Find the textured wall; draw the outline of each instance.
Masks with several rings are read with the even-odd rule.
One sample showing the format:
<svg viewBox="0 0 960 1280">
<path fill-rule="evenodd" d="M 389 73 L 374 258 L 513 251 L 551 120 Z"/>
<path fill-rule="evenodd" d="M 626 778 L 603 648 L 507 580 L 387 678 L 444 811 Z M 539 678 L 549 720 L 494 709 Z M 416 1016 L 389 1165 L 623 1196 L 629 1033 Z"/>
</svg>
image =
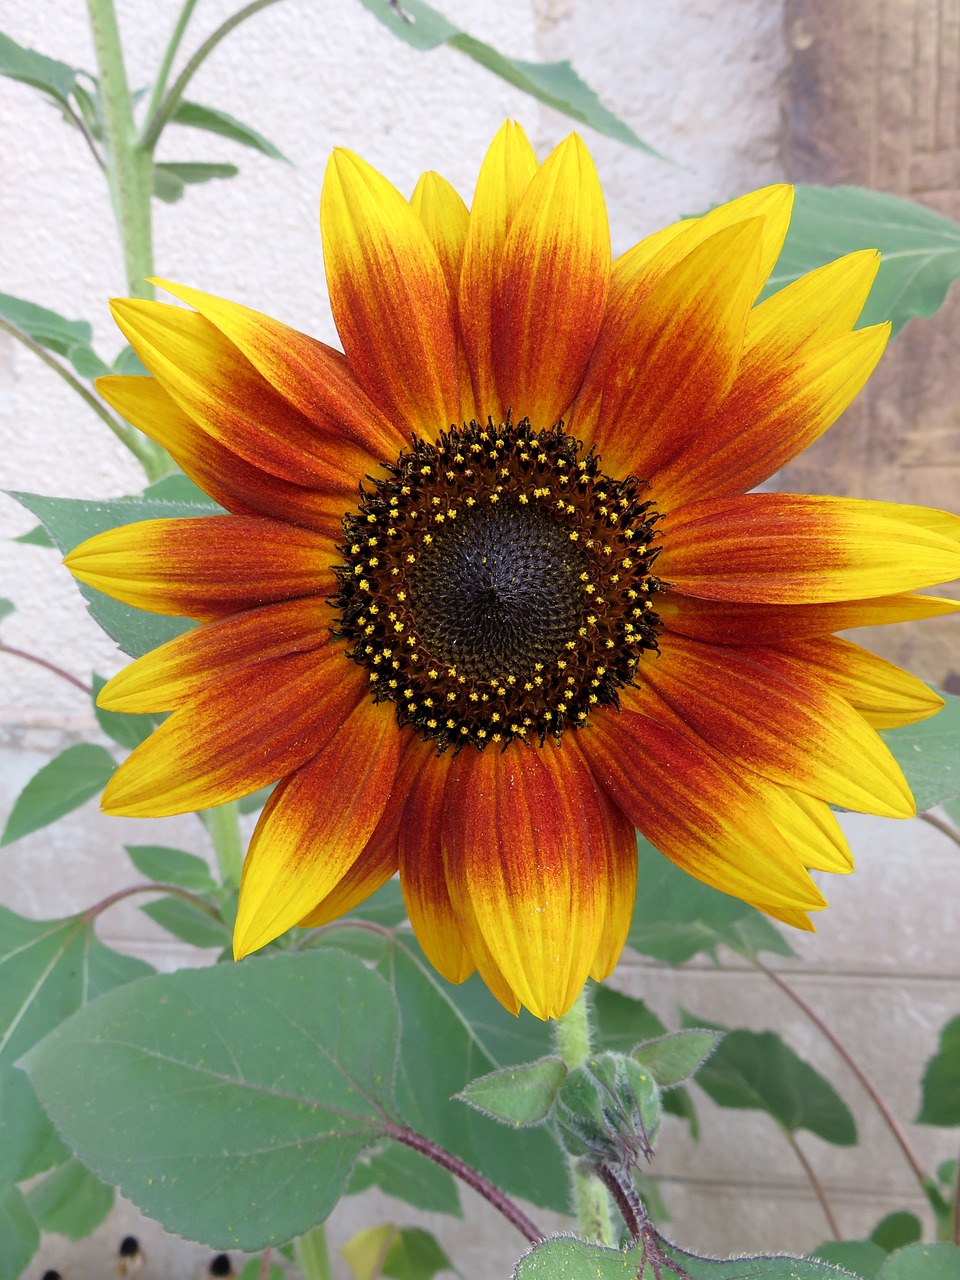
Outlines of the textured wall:
<svg viewBox="0 0 960 1280">
<path fill-rule="evenodd" d="M 517 115 L 543 152 L 570 127 L 451 51 L 421 56 L 399 45 L 352 0 L 323 5 L 287 0 L 252 20 L 207 64 L 191 93 L 256 125 L 292 158 L 292 169 L 187 130 L 164 147 L 164 159 L 235 159 L 241 178 L 193 190 L 180 205 L 156 205 L 158 271 L 257 307 L 331 339 L 316 222 L 322 169 L 331 146 L 344 143 L 360 151 L 408 192 L 422 168 L 439 168 L 468 198 L 486 142 L 505 115 Z M 678 164 L 669 166 L 589 134 L 606 189 L 616 249 L 676 216 L 781 177 L 779 84 L 786 64 L 780 0 L 671 0 L 670 5 L 607 0 L 443 0 L 446 13 L 508 52 L 526 58 L 570 57 L 612 108 Z M 915 1075 L 951 1005 L 935 940 L 921 922 L 959 895 L 957 864 L 928 829 L 852 820 L 862 873 L 838 886 L 818 938 L 804 940 L 797 984 L 871 1060 L 903 1116 L 913 1114 Z M 106 199 L 83 146 L 27 88 L 0 82 L 4 182 L 0 186 L 0 288 L 93 321 L 104 353 L 118 347 L 104 300 L 124 287 Z M 724 1252 L 763 1246 L 810 1247 L 826 1230 L 790 1150 L 777 1145 L 763 1118 L 738 1123 L 703 1101 L 704 1142 L 698 1149 L 671 1123 L 659 1163 L 680 1240 Z M 46 369 L 0 334 L 0 468 L 4 487 L 92 498 L 134 491 L 140 484 L 136 465 Z M 152 825 L 102 818 L 91 804 L 62 823 L 3 851 L 2 901 L 33 916 L 62 914 L 96 898 L 123 875 L 121 843 L 150 841 L 204 850 L 195 819 L 167 819 Z M 0 594 L 15 599 L 19 612 L 3 626 L 6 639 L 87 677 L 93 665 L 108 675 L 120 662 L 110 642 L 95 629 L 52 552 L 8 544 L 0 562 Z M 623 983 L 672 1020 L 677 1003 L 729 1022 L 788 1027 L 794 1045 L 839 1081 L 837 1062 L 761 976 L 693 965 L 678 973 L 635 963 L 623 969 Z M 52 676 L 0 655 L 3 812 L 38 765 L 93 724 L 83 695 Z M 805 1144 L 852 1235 L 913 1193 L 888 1142 L 868 1118 L 865 1147 L 839 1155 L 814 1139 Z M 5 0 L 2 26 L 18 40 L 70 61 L 93 65 L 80 0 Z M 507 1275 L 516 1247 L 508 1232 L 465 1196 L 470 1226 L 433 1222 L 468 1276 Z M 136 84 L 154 67 L 175 6 L 127 0 L 119 8 Z M 72 1280 L 92 1280 L 123 1230 L 143 1228 L 126 1208 L 84 1249 L 50 1237 L 30 1273 L 69 1263 Z M 109 916 L 104 935 L 166 967 L 183 959 L 132 907 Z M 188 1277 L 203 1251 L 152 1236 L 150 1275 Z M 866 1017 L 879 1009 L 910 1060 L 905 1065 L 870 1042 Z M 206 0 L 198 9 L 195 40 L 231 10 L 225 0 Z M 366 1204 L 339 1211 L 332 1229 L 336 1241 L 375 1211 Z M 0 534 L 17 534 L 33 523 L 17 506 L 3 499 Z M 380 1213 L 411 1217 L 402 1207 L 385 1204 Z M 855 1086 L 840 1085 L 851 1104 L 860 1104 Z M 937 931 L 955 937 L 959 919 Z"/>
</svg>

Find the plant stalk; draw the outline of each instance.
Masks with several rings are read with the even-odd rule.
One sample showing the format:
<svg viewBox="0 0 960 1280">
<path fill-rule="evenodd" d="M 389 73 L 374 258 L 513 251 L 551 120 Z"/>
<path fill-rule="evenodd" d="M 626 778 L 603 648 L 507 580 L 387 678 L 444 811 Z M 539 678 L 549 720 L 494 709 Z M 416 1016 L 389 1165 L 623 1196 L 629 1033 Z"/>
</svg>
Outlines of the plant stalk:
<svg viewBox="0 0 960 1280">
<path fill-rule="evenodd" d="M 608 1190 L 596 1175 L 582 1167 L 574 1157 L 568 1157 L 568 1161 L 579 1228 L 585 1237 L 606 1245 L 614 1245 L 616 1240 Z M 585 987 L 571 1008 L 553 1023 L 554 1044 L 559 1055 L 569 1070 L 579 1066 L 588 1058 L 592 1048 L 589 1004 Z"/>
<path fill-rule="evenodd" d="M 7 654 L 33 663 L 57 675 L 83 692 L 90 698 L 93 694 L 92 688 L 63 668 L 39 656 L 12 646 L 0 642 L 0 654 Z"/>
<path fill-rule="evenodd" d="M 160 64 L 151 94 L 145 119 L 149 121 L 153 118 L 163 99 L 172 66 L 187 26 L 196 6 L 197 0 L 184 0 Z"/>
<path fill-rule="evenodd" d="M 244 849 L 239 826 L 239 809 L 236 801 L 232 801 L 203 811 L 201 816 L 213 843 L 222 884 L 227 887 L 239 888 L 244 857 Z"/>
<path fill-rule="evenodd" d="M 782 1131 L 803 1169 L 817 1197 L 828 1223 L 833 1239 L 839 1241 L 843 1240 L 838 1223 L 821 1182 L 796 1140 L 795 1135 L 785 1128 Z"/>
<path fill-rule="evenodd" d="M 133 297 L 153 298 L 153 290 L 146 280 L 153 275 L 152 215 L 152 156 L 138 142 L 131 98 L 113 0 L 86 0 L 97 61 L 105 130 L 106 167 L 114 213 L 124 257 L 128 290 Z"/>
</svg>

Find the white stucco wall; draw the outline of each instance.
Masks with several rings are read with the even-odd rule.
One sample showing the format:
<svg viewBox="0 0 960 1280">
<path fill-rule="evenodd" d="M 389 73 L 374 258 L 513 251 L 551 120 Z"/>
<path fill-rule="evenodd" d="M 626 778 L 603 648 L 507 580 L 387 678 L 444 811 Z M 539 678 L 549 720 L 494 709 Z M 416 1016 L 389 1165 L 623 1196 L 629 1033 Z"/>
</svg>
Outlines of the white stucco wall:
<svg viewBox="0 0 960 1280">
<path fill-rule="evenodd" d="M 185 130 L 163 142 L 162 158 L 235 160 L 240 178 L 193 189 L 177 206 L 155 205 L 157 271 L 262 309 L 329 340 L 334 337 L 325 293 L 316 214 L 324 164 L 333 145 L 354 147 L 408 192 L 423 169 L 438 168 L 469 198 L 485 145 L 506 114 L 520 118 L 542 154 L 571 128 L 563 119 L 500 83 L 454 51 L 418 54 L 402 46 L 353 0 L 283 0 L 236 33 L 203 68 L 189 94 L 255 125 L 292 158 L 289 168 L 222 140 Z M 585 131 L 605 184 L 616 250 L 678 216 L 779 178 L 779 83 L 785 63 L 781 0 L 669 0 L 442 0 L 447 16 L 509 53 L 528 59 L 567 57 L 637 132 L 677 162 L 673 167 Z M 871 1053 L 863 1009 L 881 1007 L 913 1057 L 905 1070 L 883 1061 L 880 1074 L 904 1117 L 915 1109 L 915 1077 L 952 997 L 932 962 L 922 914 L 960 889 L 955 862 L 931 831 L 853 819 L 851 829 L 864 868 L 841 885 L 817 939 L 804 939 L 799 986 Z M 28 88 L 0 81 L 0 289 L 94 322 L 99 349 L 108 356 L 120 346 L 105 301 L 124 286 L 106 194 L 81 141 Z M 762 1117 L 744 1124 L 702 1102 L 707 1141 L 697 1150 L 669 1127 L 661 1160 L 678 1238 L 723 1252 L 769 1246 L 808 1248 L 826 1231 L 788 1151 L 776 1147 Z M 53 374 L 0 333 L 0 475 L 3 487 L 90 498 L 133 492 L 143 485 L 135 463 Z M 146 836 L 142 824 L 102 818 L 91 804 L 59 825 L 2 851 L 0 900 L 30 915 L 53 916 L 84 906 L 122 876 L 124 840 L 204 848 L 193 818 L 163 820 Z M 6 641 L 61 664 L 86 680 L 93 667 L 108 675 L 122 660 L 96 628 L 53 552 L 5 543 L 0 558 L 0 595 L 14 599 L 18 612 L 2 625 Z M 94 724 L 84 696 L 56 677 L 0 654 L 0 819 L 25 781 L 47 758 Z M 729 1021 L 789 1028 L 794 1044 L 840 1082 L 836 1060 L 752 974 L 693 965 L 679 974 L 633 963 L 622 980 L 669 1019 L 680 1002 Z M 872 1146 L 843 1154 L 809 1143 L 853 1234 L 912 1193 L 881 1133 L 867 1121 Z M 93 61 L 81 0 L 5 0 L 0 26 L 19 42 L 89 68 Z M 467 1276 L 506 1274 L 516 1249 L 508 1233 L 484 1213 L 464 1226 L 433 1222 Z M 119 11 L 135 86 L 154 68 L 176 8 L 171 1 L 122 0 Z M 85 1249 L 51 1237 L 29 1273 L 69 1265 L 71 1280 L 92 1280 L 124 1230 L 148 1231 L 124 1210 Z M 109 916 L 104 936 L 168 967 L 181 955 L 132 908 Z M 152 1275 L 186 1278 L 205 1254 L 202 1250 L 151 1235 Z M 188 50 L 236 6 L 225 0 L 203 0 L 186 43 Z M 33 519 L 6 498 L 0 500 L 0 538 L 26 531 Z M 333 1227 L 336 1240 L 375 1212 L 352 1207 Z M 921 856 L 936 871 L 919 884 L 913 870 Z M 412 1217 L 402 1206 L 380 1205 L 380 1216 Z M 905 951 L 881 946 L 889 937 L 913 939 Z M 861 1101 L 844 1080 L 848 1101 Z"/>
</svg>

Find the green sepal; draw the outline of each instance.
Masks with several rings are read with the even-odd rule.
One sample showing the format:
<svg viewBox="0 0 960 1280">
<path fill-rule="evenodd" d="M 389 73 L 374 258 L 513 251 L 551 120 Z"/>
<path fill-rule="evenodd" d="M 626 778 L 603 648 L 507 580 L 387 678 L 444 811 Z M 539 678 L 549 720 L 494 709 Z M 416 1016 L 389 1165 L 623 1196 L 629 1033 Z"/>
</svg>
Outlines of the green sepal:
<svg viewBox="0 0 960 1280">
<path fill-rule="evenodd" d="M 647 1069 L 661 1089 L 671 1089 L 691 1078 L 715 1049 L 723 1035 L 719 1031 L 691 1028 L 665 1035 L 638 1045 L 631 1053 L 631 1057 Z"/>
<path fill-rule="evenodd" d="M 568 1153 L 576 1157 L 587 1156 L 604 1163 L 637 1165 L 641 1155 L 649 1158 L 659 1133 L 662 1111 L 659 1090 L 651 1073 L 626 1054 L 605 1053 L 593 1056 L 569 1072 L 558 1093 L 555 1112 L 560 1139 Z"/>
<path fill-rule="evenodd" d="M 499 1069 L 472 1081 L 454 1097 L 492 1118 L 513 1128 L 535 1127 L 546 1122 L 553 1110 L 559 1090 L 569 1070 L 559 1057 L 548 1056 L 534 1062 Z"/>
</svg>

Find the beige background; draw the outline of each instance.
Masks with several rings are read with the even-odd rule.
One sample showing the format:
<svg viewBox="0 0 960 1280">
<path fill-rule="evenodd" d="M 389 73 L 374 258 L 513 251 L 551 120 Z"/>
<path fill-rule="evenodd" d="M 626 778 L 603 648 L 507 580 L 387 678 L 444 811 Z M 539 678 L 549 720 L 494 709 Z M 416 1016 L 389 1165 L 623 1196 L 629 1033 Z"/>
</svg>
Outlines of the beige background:
<svg viewBox="0 0 960 1280">
<path fill-rule="evenodd" d="M 351 145 L 408 192 L 423 169 L 438 168 L 468 197 L 486 144 L 505 114 L 518 117 L 543 154 L 570 126 L 449 50 L 422 56 L 401 46 L 352 0 L 287 0 L 255 18 L 225 44 L 199 75 L 190 94 L 256 125 L 293 159 L 291 168 L 189 130 L 165 141 L 163 159 L 232 159 L 243 168 L 239 179 L 195 189 L 179 205 L 156 205 L 158 271 L 250 304 L 331 339 L 316 223 L 322 170 L 332 145 Z M 668 0 L 443 0 L 445 13 L 506 52 L 525 58 L 567 58 L 637 132 L 679 163 L 669 166 L 587 133 L 607 194 L 616 249 L 678 216 L 797 171 L 811 180 L 822 160 L 796 102 L 832 108 L 797 60 L 820 56 L 832 33 L 818 26 L 824 6 L 767 0 Z M 851 1045 L 902 1120 L 917 1112 L 919 1074 L 942 1024 L 959 1009 L 960 859 L 956 848 L 923 824 L 849 819 L 859 873 L 827 886 L 832 903 L 815 937 L 800 940 L 790 979 Z M 104 300 L 124 287 L 106 197 L 83 145 L 29 89 L 0 81 L 0 289 L 93 321 L 104 355 L 118 348 Z M 704 1138 L 697 1147 L 670 1121 L 656 1162 L 678 1241 L 723 1253 L 812 1246 L 828 1232 L 795 1158 L 766 1119 L 720 1111 L 698 1095 Z M 863 1144 L 841 1152 L 805 1134 L 800 1142 L 821 1175 L 846 1235 L 862 1234 L 889 1208 L 922 1205 L 901 1157 L 833 1053 L 767 980 L 725 958 L 720 968 L 694 962 L 679 972 L 627 959 L 616 979 L 672 1022 L 679 1004 L 730 1024 L 777 1028 L 836 1084 L 858 1116 Z M 3 487 L 94 498 L 140 488 L 137 466 L 53 375 L 0 334 L 0 476 Z M 106 819 L 91 804 L 57 825 L 0 852 L 0 900 L 25 914 L 52 917 L 88 904 L 128 876 L 121 844 L 152 841 L 206 852 L 198 822 L 189 818 L 143 823 Z M 3 637 L 88 678 L 92 667 L 108 675 L 122 660 L 90 620 L 52 552 L 7 543 L 0 559 L 0 594 L 17 602 Z M 93 718 L 82 694 L 43 671 L 0 655 L 0 818 L 31 773 L 65 745 L 91 735 Z M 68 1267 L 71 1280 L 99 1278 L 122 1233 L 132 1228 L 148 1242 L 150 1277 L 189 1277 L 208 1251 L 155 1233 L 125 1207 L 85 1246 L 50 1237 L 27 1274 Z M 81 0 L 5 0 L 1 26 L 16 40 L 80 65 L 93 66 Z M 467 1277 L 506 1276 L 520 1248 L 508 1229 L 465 1192 L 466 1223 L 441 1218 L 431 1223 Z M 803 476 L 809 487 L 893 497 L 905 464 L 888 446 L 878 482 L 871 464 L 884 432 L 874 427 L 836 462 Z M 175 11 L 171 1 L 126 0 L 119 8 L 135 85 L 154 67 Z M 105 920 L 103 938 L 167 968 L 186 958 L 134 909 L 119 908 Z M 411 1222 L 407 1207 L 369 1197 L 338 1210 L 330 1229 L 335 1241 L 379 1217 Z M 956 632 L 920 654 L 936 677 L 958 666 Z M 919 1128 L 910 1134 L 930 1163 L 956 1154 L 952 1137 Z M 948 385 L 938 387 L 935 410 L 940 442 L 956 439 L 956 408 Z M 907 350 L 951 345 L 942 328 L 915 322 L 902 340 Z M 188 48 L 231 11 L 225 0 L 203 0 Z M 6 498 L 0 510 L 0 537 L 24 532 L 33 521 Z M 881 373 L 887 404 L 897 402 L 898 379 Z M 955 50 L 960 21 L 936 37 Z M 910 16 L 922 33 L 929 18 L 919 3 Z M 886 20 L 879 5 L 863 5 L 874 24 Z"/>
</svg>

